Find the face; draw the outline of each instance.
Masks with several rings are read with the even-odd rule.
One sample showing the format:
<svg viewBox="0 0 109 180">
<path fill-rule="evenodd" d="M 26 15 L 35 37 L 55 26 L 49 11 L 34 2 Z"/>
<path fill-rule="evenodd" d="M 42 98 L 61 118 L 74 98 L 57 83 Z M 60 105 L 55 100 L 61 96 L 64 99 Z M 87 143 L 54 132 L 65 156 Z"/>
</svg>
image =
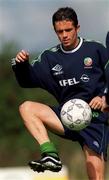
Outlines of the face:
<svg viewBox="0 0 109 180">
<path fill-rule="evenodd" d="M 55 22 L 55 31 L 59 39 L 62 44 L 62 45 L 65 50 L 71 50 L 75 48 L 78 44 L 78 40 L 79 42 L 78 38 L 79 26 L 80 28 L 79 24 L 77 27 L 74 26 L 72 21 L 67 21 L 69 20 L 65 21 L 67 20 L 61 20 L 63 21 L 59 21 Z"/>
</svg>

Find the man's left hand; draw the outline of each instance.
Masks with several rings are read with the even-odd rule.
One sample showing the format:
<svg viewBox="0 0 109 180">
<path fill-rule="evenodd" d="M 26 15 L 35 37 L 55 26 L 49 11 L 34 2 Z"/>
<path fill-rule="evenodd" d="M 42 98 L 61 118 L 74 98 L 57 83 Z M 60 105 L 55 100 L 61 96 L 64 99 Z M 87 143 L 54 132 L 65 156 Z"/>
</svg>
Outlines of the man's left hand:
<svg viewBox="0 0 109 180">
<path fill-rule="evenodd" d="M 101 109 L 103 105 L 103 102 L 101 97 L 97 96 L 95 97 L 90 101 L 89 106 L 93 109 Z"/>
</svg>

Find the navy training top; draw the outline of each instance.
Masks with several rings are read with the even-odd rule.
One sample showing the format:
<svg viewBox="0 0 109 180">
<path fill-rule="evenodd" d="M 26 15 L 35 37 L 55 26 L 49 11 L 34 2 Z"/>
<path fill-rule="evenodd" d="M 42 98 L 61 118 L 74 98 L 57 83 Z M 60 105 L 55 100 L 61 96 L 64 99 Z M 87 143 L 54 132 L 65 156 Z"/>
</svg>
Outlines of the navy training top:
<svg viewBox="0 0 109 180">
<path fill-rule="evenodd" d="M 16 78 L 21 87 L 29 88 L 38 87 L 42 88 L 46 90 L 54 96 L 60 104 L 65 102 L 70 99 L 75 98 L 80 98 L 84 100 L 89 103 L 92 98 L 96 96 L 102 96 L 104 93 L 105 85 L 104 68 L 108 60 L 107 52 L 105 47 L 101 44 L 98 42 L 85 40 L 85 39 L 80 38 L 80 41 L 77 47 L 71 51 L 66 51 L 63 49 L 61 44 L 58 45 L 50 49 L 46 50 L 42 53 L 30 64 L 29 61 L 18 63 L 13 58 L 12 66 L 14 73 L 15 71 Z"/>
</svg>

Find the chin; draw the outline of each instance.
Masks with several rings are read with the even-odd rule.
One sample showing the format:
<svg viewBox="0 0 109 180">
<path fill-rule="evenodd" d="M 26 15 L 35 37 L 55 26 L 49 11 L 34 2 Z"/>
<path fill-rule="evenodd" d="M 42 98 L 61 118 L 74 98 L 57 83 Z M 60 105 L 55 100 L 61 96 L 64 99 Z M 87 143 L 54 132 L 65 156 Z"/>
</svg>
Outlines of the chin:
<svg viewBox="0 0 109 180">
<path fill-rule="evenodd" d="M 70 45 L 64 45 L 63 47 L 65 48 L 63 49 L 70 50 L 72 49 L 72 46 Z"/>
</svg>

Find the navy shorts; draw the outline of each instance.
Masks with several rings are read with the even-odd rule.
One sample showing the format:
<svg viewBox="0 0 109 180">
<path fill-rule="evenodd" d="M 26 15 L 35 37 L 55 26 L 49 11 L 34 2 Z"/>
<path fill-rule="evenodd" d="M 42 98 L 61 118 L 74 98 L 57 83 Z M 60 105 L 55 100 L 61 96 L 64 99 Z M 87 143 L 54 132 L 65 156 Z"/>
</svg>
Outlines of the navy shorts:
<svg viewBox="0 0 109 180">
<path fill-rule="evenodd" d="M 65 135 L 61 136 L 62 137 L 66 139 L 69 139 L 73 141 L 78 141 L 82 148 L 83 148 L 84 145 L 86 145 L 92 150 L 98 154 L 100 155 L 103 154 L 104 158 L 104 160 L 107 160 L 107 152 L 109 141 L 109 124 L 108 120 L 109 116 L 107 113 L 104 113 L 100 111 L 93 111 L 93 117 L 89 126 L 88 126 L 84 129 L 80 131 L 73 131 L 69 129 L 65 126 L 63 125 L 65 131 Z M 59 107 L 51 107 L 52 109 L 56 114 L 62 123 L 60 116 L 61 106 L 57 106 Z"/>
</svg>

